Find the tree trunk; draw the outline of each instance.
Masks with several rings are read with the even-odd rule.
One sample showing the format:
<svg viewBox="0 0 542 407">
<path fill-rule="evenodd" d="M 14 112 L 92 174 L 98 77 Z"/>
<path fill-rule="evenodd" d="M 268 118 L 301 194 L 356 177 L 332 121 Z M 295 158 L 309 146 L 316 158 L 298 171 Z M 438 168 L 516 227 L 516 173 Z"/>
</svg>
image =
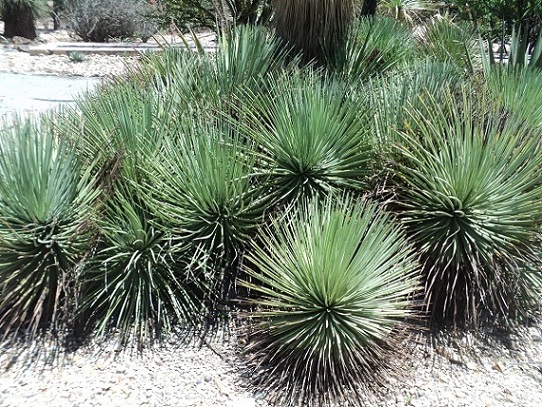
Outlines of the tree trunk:
<svg viewBox="0 0 542 407">
<path fill-rule="evenodd" d="M 276 35 L 288 44 L 296 52 L 301 53 L 306 62 L 313 60 L 323 63 L 343 45 L 346 33 L 354 11 L 354 0 L 273 0 L 275 14 L 274 21 Z"/>
<path fill-rule="evenodd" d="M 17 2 L 12 3 L 10 2 L 5 2 L 2 17 L 5 24 L 4 29 L 4 37 L 8 38 L 12 38 L 15 36 L 20 36 L 32 40 L 36 38 L 36 32 L 34 22 L 34 16 L 31 8 L 27 5 Z"/>
<path fill-rule="evenodd" d="M 53 20 L 53 30 L 57 30 L 61 28 L 60 10 L 58 9 L 53 8 L 52 16 Z"/>
<path fill-rule="evenodd" d="M 64 11 L 66 7 L 65 0 L 53 0 L 53 8 L 52 15 L 54 26 L 53 30 L 57 30 L 61 28 L 61 15 Z"/>
<path fill-rule="evenodd" d="M 361 15 L 366 16 L 371 16 L 376 14 L 376 12 L 378 0 L 364 0 L 363 3 L 361 11 Z"/>
</svg>

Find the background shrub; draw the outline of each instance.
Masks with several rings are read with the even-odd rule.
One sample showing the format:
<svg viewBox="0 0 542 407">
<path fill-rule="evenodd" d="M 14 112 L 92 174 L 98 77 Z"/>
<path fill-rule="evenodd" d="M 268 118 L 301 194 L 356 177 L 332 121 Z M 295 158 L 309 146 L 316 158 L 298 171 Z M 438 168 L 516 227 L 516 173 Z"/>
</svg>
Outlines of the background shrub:
<svg viewBox="0 0 542 407">
<path fill-rule="evenodd" d="M 531 40 L 536 38 L 542 23 L 542 1 L 538 0 L 480 0 L 476 1 L 459 0 L 451 2 L 453 10 L 457 11 L 459 15 L 463 20 L 470 21 L 479 28 L 485 37 L 492 38 L 500 37 L 503 33 L 510 34 L 515 26 L 516 29 L 519 23 L 530 27 L 530 31 L 529 35 Z"/>
<path fill-rule="evenodd" d="M 271 17 L 272 12 L 270 0 L 221 0 L 217 1 L 205 0 L 162 0 L 159 2 L 161 11 L 159 18 L 163 25 L 175 24 L 180 29 L 203 27 L 213 29 L 224 28 L 230 25 L 257 24 L 266 24 Z"/>
<path fill-rule="evenodd" d="M 76 34 L 80 36 L 84 41 L 99 42 L 104 42 L 114 39 L 124 39 L 138 37 L 145 39 L 150 37 L 156 30 L 156 26 L 151 20 L 150 16 L 154 9 L 149 4 L 146 0 L 75 0 L 69 4 L 68 17 L 72 27 Z"/>
</svg>

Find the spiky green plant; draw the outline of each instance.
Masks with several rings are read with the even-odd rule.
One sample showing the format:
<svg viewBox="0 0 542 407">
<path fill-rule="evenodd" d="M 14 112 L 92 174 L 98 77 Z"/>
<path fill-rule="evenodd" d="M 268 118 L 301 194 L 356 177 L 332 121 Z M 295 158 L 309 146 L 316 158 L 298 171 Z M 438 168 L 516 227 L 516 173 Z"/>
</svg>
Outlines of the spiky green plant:
<svg viewBox="0 0 542 407">
<path fill-rule="evenodd" d="M 204 116 L 210 120 L 219 112 L 229 112 L 232 99 L 240 103 L 241 90 L 248 89 L 256 93 L 265 88 L 269 77 L 286 66 L 285 51 L 281 49 L 276 39 L 272 37 L 261 27 L 240 26 L 230 32 L 219 34 L 216 53 L 208 54 L 201 49 L 198 55 L 191 51 L 174 49 L 166 49 L 162 55 L 149 57 L 144 66 L 144 75 L 152 75 L 152 71 L 158 71 L 160 78 L 157 82 L 159 91 L 180 110 L 193 112 L 195 117 L 200 118 Z"/>
<path fill-rule="evenodd" d="M 382 74 L 395 68 L 401 67 L 405 62 L 410 61 L 415 57 L 416 43 L 410 32 L 404 25 L 392 18 L 378 17 L 361 18 L 358 22 L 352 24 L 345 41 L 345 48 L 335 48 L 335 52 L 331 54 L 328 64 L 331 71 L 340 74 L 344 80 L 356 83 L 364 80 L 370 77 Z"/>
<path fill-rule="evenodd" d="M 537 39 L 534 44 L 529 44 L 529 32 L 528 27 L 520 27 L 518 29 L 514 28 L 509 43 L 509 51 L 506 50 L 506 44 L 508 41 L 504 34 L 499 38 L 501 45 L 498 56 L 495 55 L 492 42 L 488 41 L 487 51 L 481 46 L 484 65 L 487 68 L 498 63 L 506 63 L 506 67 L 513 70 L 521 67 L 542 69 L 542 30 L 538 34 Z"/>
<path fill-rule="evenodd" d="M 346 198 L 340 200 L 314 201 L 288 213 L 284 218 L 274 220 L 271 226 L 262 231 L 261 240 L 265 244 L 252 246 L 243 267 L 251 280 L 243 284 L 253 291 L 255 310 L 250 315 L 254 324 L 247 352 L 251 374 L 257 387 L 285 405 L 303 405 L 326 406 L 337 400 L 348 401 L 348 405 L 362 405 L 362 391 L 381 381 L 386 374 L 390 355 L 400 350 L 397 344 L 398 333 L 406 327 L 405 319 L 413 316 L 411 302 L 418 289 L 417 266 L 412 250 L 398 226 L 389 215 L 379 210 L 375 204 Z"/>
<path fill-rule="evenodd" d="M 72 52 L 68 53 L 68 57 L 71 62 L 78 63 L 84 62 L 86 58 L 84 53 L 79 52 L 75 51 L 76 52 Z"/>
<path fill-rule="evenodd" d="M 319 62 L 325 62 L 327 56 L 332 54 L 336 48 L 342 48 L 344 40 L 348 30 L 348 26 L 354 15 L 354 1 L 350 0 L 276 0 L 272 3 L 274 11 L 274 22 L 277 36 L 287 43 L 295 52 L 302 54 L 305 61 L 315 60 Z"/>
<path fill-rule="evenodd" d="M 529 44 L 529 33 L 528 26 L 518 28 L 514 28 L 510 40 L 503 33 L 499 39 L 501 46 L 497 56 L 493 49 L 493 42 L 488 40 L 487 48 L 480 40 L 480 47 L 482 54 L 482 61 L 486 72 L 496 65 L 501 64 L 511 70 L 519 70 L 522 68 L 542 68 L 542 30 L 538 32 L 538 36 L 534 44 Z M 506 45 L 509 41 L 508 51 Z"/>
<path fill-rule="evenodd" d="M 167 141 L 157 161 L 147 168 L 147 176 L 141 190 L 146 202 L 157 218 L 156 222 L 176 235 L 176 248 L 184 253 L 184 260 L 189 268 L 205 272 L 202 277 L 210 288 L 212 296 L 228 285 L 235 273 L 235 265 L 246 244 L 251 240 L 255 229 L 262 221 L 263 214 L 268 204 L 267 195 L 261 195 L 253 180 L 253 161 L 227 124 L 220 127 L 208 123 L 188 121 L 179 131 L 178 139 Z"/>
<path fill-rule="evenodd" d="M 513 67 L 518 66 L 534 67 L 535 68 L 542 69 L 542 30 L 540 30 L 534 44 L 529 44 L 529 38 L 528 27 L 523 27 L 524 31 L 521 26 L 518 30 L 514 29 L 510 41 L 510 54 L 508 64 Z"/>
<path fill-rule="evenodd" d="M 532 130 L 519 119 L 492 108 L 490 101 L 464 88 L 459 98 L 451 94 L 444 100 L 427 99 L 424 110 L 412 109 L 409 120 L 413 127 L 404 131 L 400 150 L 402 164 L 396 169 L 399 180 L 397 202 L 402 219 L 423 260 L 427 304 L 434 321 L 465 323 L 476 326 L 490 318 L 494 321 L 507 322 L 528 312 L 534 293 L 524 268 L 538 263 L 540 239 L 542 181 L 541 176 L 542 160 L 539 130 Z"/>
<path fill-rule="evenodd" d="M 485 70 L 485 82 L 495 104 L 503 106 L 509 113 L 521 118 L 533 126 L 542 128 L 542 105 L 540 102 L 542 99 L 542 76 L 539 70 L 535 69 L 525 69 L 519 65 L 515 67 L 494 65 Z"/>
<path fill-rule="evenodd" d="M 260 95 L 246 94 L 244 101 L 249 108 L 244 113 L 246 119 L 244 129 L 248 137 L 253 140 L 255 147 L 251 152 L 256 156 L 258 171 L 275 194 L 277 201 L 289 203 L 300 197 L 310 197 L 327 194 L 340 189 L 363 189 L 367 187 L 368 177 L 372 174 L 373 154 L 373 139 L 368 130 L 367 121 L 356 102 L 348 98 L 342 85 L 334 81 L 322 81 L 317 77 L 307 74 L 294 76 L 274 81 L 269 93 Z"/>
<path fill-rule="evenodd" d="M 228 33 L 223 33 L 219 39 L 215 60 L 216 66 L 216 80 L 220 88 L 230 94 L 233 88 L 242 86 L 257 89 L 264 86 L 269 75 L 280 68 L 285 64 L 285 52 L 279 45 L 276 38 L 269 36 L 268 32 L 262 27 L 240 26 Z"/>
<path fill-rule="evenodd" d="M 86 162 L 97 162 L 96 170 L 100 172 L 101 179 L 106 182 L 118 172 L 137 172 L 137 166 L 147 157 L 152 157 L 151 151 L 158 151 L 163 138 L 175 131 L 176 115 L 171 103 L 162 99 L 160 94 L 144 87 L 140 88 L 136 80 L 128 81 L 107 85 L 80 97 L 77 101 L 77 108 L 69 110 L 58 129 L 77 144 L 80 154 Z M 128 178 L 133 179 L 137 174 L 130 174 Z"/>
<path fill-rule="evenodd" d="M 92 184 L 88 171 L 83 171 L 73 148 L 64 141 L 56 138 L 51 124 L 43 116 L 39 123 L 17 119 L 0 129 L 0 329 L 6 334 L 13 333 L 24 327 L 32 338 L 42 328 L 53 328 L 58 332 L 72 324 L 78 296 L 78 276 L 82 265 L 92 245 L 93 238 L 91 216 L 97 193 Z"/>
<path fill-rule="evenodd" d="M 408 111 L 414 108 L 421 110 L 428 106 L 422 102 L 428 97 L 438 100 L 444 99 L 451 89 L 459 89 L 465 80 L 463 71 L 455 64 L 425 59 L 413 62 L 403 69 L 383 78 L 379 76 L 357 90 L 364 97 L 364 103 L 373 118 L 373 132 L 377 137 L 382 148 L 389 151 L 384 154 L 385 160 L 389 158 L 388 153 L 394 154 L 387 149 L 397 140 L 397 131 L 407 125 L 412 127 L 412 123 L 408 121 Z"/>
<path fill-rule="evenodd" d="M 197 277 L 187 273 L 178 259 L 178 255 L 172 248 L 170 231 L 162 230 L 153 225 L 153 217 L 128 181 L 119 180 L 113 193 L 104 204 L 104 210 L 97 222 L 101 232 L 101 242 L 98 250 L 84 272 L 82 280 L 83 296 L 80 312 L 90 317 L 90 321 L 95 324 L 99 335 L 107 334 L 116 329 L 119 333 L 119 341 L 123 344 L 133 338 L 139 346 L 155 339 L 160 339 L 163 334 L 171 331 L 174 326 L 193 327 L 200 317 L 201 305 L 198 300 L 198 292 L 202 291 Z"/>
<path fill-rule="evenodd" d="M 436 18 L 431 21 L 421 39 L 423 52 L 429 57 L 442 62 L 449 62 L 454 63 L 463 69 L 467 73 L 473 73 L 477 67 L 479 56 L 479 51 L 476 46 L 475 37 L 475 28 L 467 22 L 455 22 L 447 18 Z"/>
</svg>

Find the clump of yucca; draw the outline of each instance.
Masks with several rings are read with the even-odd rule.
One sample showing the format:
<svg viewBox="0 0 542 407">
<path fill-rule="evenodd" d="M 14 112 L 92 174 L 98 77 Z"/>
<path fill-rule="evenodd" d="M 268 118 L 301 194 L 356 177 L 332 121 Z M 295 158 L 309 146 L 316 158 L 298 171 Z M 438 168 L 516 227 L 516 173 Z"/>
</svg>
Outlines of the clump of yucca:
<svg viewBox="0 0 542 407">
<path fill-rule="evenodd" d="M 315 201 L 299 207 L 264 230 L 260 239 L 264 244 L 254 245 L 244 266 L 249 278 L 244 284 L 255 298 L 251 303 L 256 307 L 250 316 L 254 324 L 249 336 L 248 354 L 255 385 L 286 405 L 330 405 L 333 401 L 346 399 L 355 404 L 361 403 L 362 392 L 371 383 L 380 383 L 386 374 L 390 355 L 398 351 L 397 342 L 398 333 L 406 329 L 405 319 L 412 316 L 412 301 L 418 289 L 417 266 L 412 250 L 392 218 L 370 203 L 348 198 L 334 202 L 331 198 L 322 203 Z"/>
<path fill-rule="evenodd" d="M 271 82 L 269 92 L 264 94 L 246 93 L 245 98 L 245 108 L 242 112 L 244 121 L 242 127 L 253 146 L 251 153 L 255 158 L 255 166 L 260 179 L 265 183 L 277 202 L 290 203 L 300 198 L 308 198 L 327 195 L 341 190 L 366 189 L 373 170 L 375 153 L 374 140 L 370 131 L 369 121 L 364 114 L 360 114 L 359 105 L 347 97 L 346 88 L 336 81 L 322 80 L 314 75 L 295 74 L 287 78 L 282 77 Z"/>
<path fill-rule="evenodd" d="M 443 320 L 478 325 L 484 318 L 504 322 L 527 313 L 535 298 L 533 279 L 541 280 L 540 272 L 528 271 L 538 264 L 538 250 L 540 239 L 542 184 L 540 175 L 542 160 L 539 131 L 528 128 L 516 117 L 495 109 L 481 96 L 474 95 L 464 89 L 461 98 L 449 93 L 443 104 L 428 97 L 422 109 L 412 109 L 403 133 L 397 170 L 398 186 L 397 204 L 404 224 L 423 261 L 427 305 L 435 321 Z"/>
<path fill-rule="evenodd" d="M 118 329 L 120 343 L 125 344 L 132 339 L 140 346 L 161 338 L 175 327 L 191 329 L 200 321 L 201 305 L 197 294 L 202 291 L 199 279 L 188 271 L 179 260 L 179 255 L 172 247 L 172 237 L 170 231 L 163 230 L 153 224 L 154 217 L 140 198 L 128 179 L 119 179 L 113 184 L 114 189 L 103 205 L 103 211 L 97 222 L 101 235 L 101 242 L 84 271 L 82 278 L 83 297 L 80 309 L 87 316 L 100 336 Z"/>
<path fill-rule="evenodd" d="M 88 172 L 83 170 L 72 146 L 55 136 L 52 125 L 44 115 L 38 122 L 16 120 L 10 123 L 4 123 L 0 133 L 0 329 L 7 335 L 25 328 L 31 337 L 37 334 L 39 330 L 50 328 L 59 333 L 65 328 L 73 328 L 79 294 L 78 287 L 80 270 L 92 247 L 93 237 L 92 219 L 93 207 L 98 193 Z"/>
<path fill-rule="evenodd" d="M 264 211 L 268 208 L 268 196 L 260 191 L 253 179 L 253 159 L 230 126 L 224 123 L 220 126 L 196 121 L 186 121 L 179 129 L 177 138 L 166 141 L 158 159 L 146 169 L 146 178 L 142 184 L 141 193 L 151 212 L 156 218 L 154 223 L 164 230 L 170 231 L 173 236 L 175 249 L 181 256 L 185 266 L 202 278 L 211 298 L 226 295 L 234 280 L 239 260 L 248 242 L 252 239 L 256 229 L 262 223 Z"/>
</svg>

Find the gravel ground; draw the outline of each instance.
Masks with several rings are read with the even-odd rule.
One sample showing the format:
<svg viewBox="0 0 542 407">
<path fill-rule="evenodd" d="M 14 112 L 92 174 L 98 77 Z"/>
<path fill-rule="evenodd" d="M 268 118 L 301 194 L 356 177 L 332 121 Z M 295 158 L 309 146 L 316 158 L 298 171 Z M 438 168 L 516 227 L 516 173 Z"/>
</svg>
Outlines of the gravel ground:
<svg viewBox="0 0 542 407">
<path fill-rule="evenodd" d="M 66 30 L 52 31 L 42 29 L 38 31 L 39 35 L 34 42 L 28 43 L 22 39 L 16 39 L 14 43 L 10 41 L 0 41 L 0 72 L 19 73 L 29 73 L 39 75 L 50 75 L 96 77 L 112 77 L 120 75 L 128 68 L 135 67 L 140 59 L 139 55 L 126 56 L 108 55 L 86 55 L 82 62 L 74 62 L 66 55 L 31 55 L 27 52 L 29 45 L 59 42 L 73 42 L 78 40 Z M 216 41 L 214 33 L 204 32 L 197 36 L 205 48 L 212 48 Z M 181 38 L 173 35 L 161 35 L 158 39 L 161 43 L 170 44 L 182 44 Z M 3 32 L 3 23 L 0 21 L 0 32 Z M 157 42 L 151 39 L 148 43 Z M 190 37 L 186 40 L 191 43 Z"/>
<path fill-rule="evenodd" d="M 182 345 L 173 339 L 151 351 L 135 352 L 118 352 L 113 341 L 103 344 L 91 343 L 69 354 L 63 353 L 54 358 L 47 359 L 42 351 L 51 345 L 36 343 L 28 346 L 0 344 L 0 407 L 47 406 L 57 407 L 97 406 L 224 407 L 265 407 L 269 405 L 262 396 L 247 391 L 240 362 L 234 350 L 233 341 L 214 341 L 201 347 Z M 409 357 L 404 361 L 402 376 L 390 380 L 388 386 L 365 400 L 367 406 L 470 407 L 539 407 L 542 403 L 542 327 L 539 325 L 522 329 L 514 335 L 488 335 L 484 340 L 466 333 L 435 336 L 421 335 L 416 346 L 408 351 Z"/>
<path fill-rule="evenodd" d="M 241 364 L 236 355 L 233 341 L 214 341 L 208 346 L 198 347 L 180 345 L 172 338 L 153 352 L 147 351 L 140 355 L 129 352 L 117 352 L 114 343 L 99 344 L 91 343 L 71 353 L 61 353 L 54 360 L 44 359 L 43 350 L 51 346 L 43 342 L 23 346 L 0 342 L 0 407 L 48 406 L 53 407 L 100 406 L 221 407 L 264 407 L 268 405 L 258 394 L 249 393 L 244 386 Z M 406 350 L 410 357 L 404 364 L 402 377 L 391 380 L 388 386 L 366 400 L 368 406 L 458 407 L 462 406 L 485 407 L 542 407 L 542 325 L 540 321 L 534 326 L 522 329 L 512 336 L 489 335 L 483 341 L 466 333 L 435 336 L 421 335 L 418 346 Z M 101 77 L 121 74 L 127 67 L 137 63 L 137 57 L 101 56 L 88 56 L 84 62 L 74 63 L 65 56 L 31 56 L 11 44 L 0 45 L 0 72 L 10 72 L 70 76 Z M 41 36 L 40 41 L 59 41 L 69 39 L 69 33 L 48 33 Z"/>
<path fill-rule="evenodd" d="M 0 43 L 0 72 L 19 73 L 29 73 L 39 75 L 53 75 L 72 76 L 95 77 L 109 77 L 118 75 L 123 73 L 127 67 L 134 66 L 139 60 L 139 56 L 93 55 L 85 56 L 85 60 L 81 62 L 72 62 L 67 55 L 43 55 L 33 56 L 26 52 L 28 44 L 13 44 L 11 41 L 6 43 Z M 52 42 L 73 41 L 73 39 L 67 31 L 51 32 L 42 31 L 34 43 L 45 43 Z M 0 24 L 0 32 L 2 32 L 2 27 Z"/>
<path fill-rule="evenodd" d="M 46 55 L 32 56 L 26 52 L 22 52 L 12 48 L 0 47 L 0 72 L 19 73 L 29 73 L 43 75 L 78 76 L 87 77 L 107 77 L 116 76 L 123 73 L 127 67 L 132 67 L 136 65 L 138 61 L 138 57 L 134 56 L 130 57 L 112 56 L 92 55 L 87 56 L 83 62 L 72 62 L 67 55 Z"/>
</svg>

